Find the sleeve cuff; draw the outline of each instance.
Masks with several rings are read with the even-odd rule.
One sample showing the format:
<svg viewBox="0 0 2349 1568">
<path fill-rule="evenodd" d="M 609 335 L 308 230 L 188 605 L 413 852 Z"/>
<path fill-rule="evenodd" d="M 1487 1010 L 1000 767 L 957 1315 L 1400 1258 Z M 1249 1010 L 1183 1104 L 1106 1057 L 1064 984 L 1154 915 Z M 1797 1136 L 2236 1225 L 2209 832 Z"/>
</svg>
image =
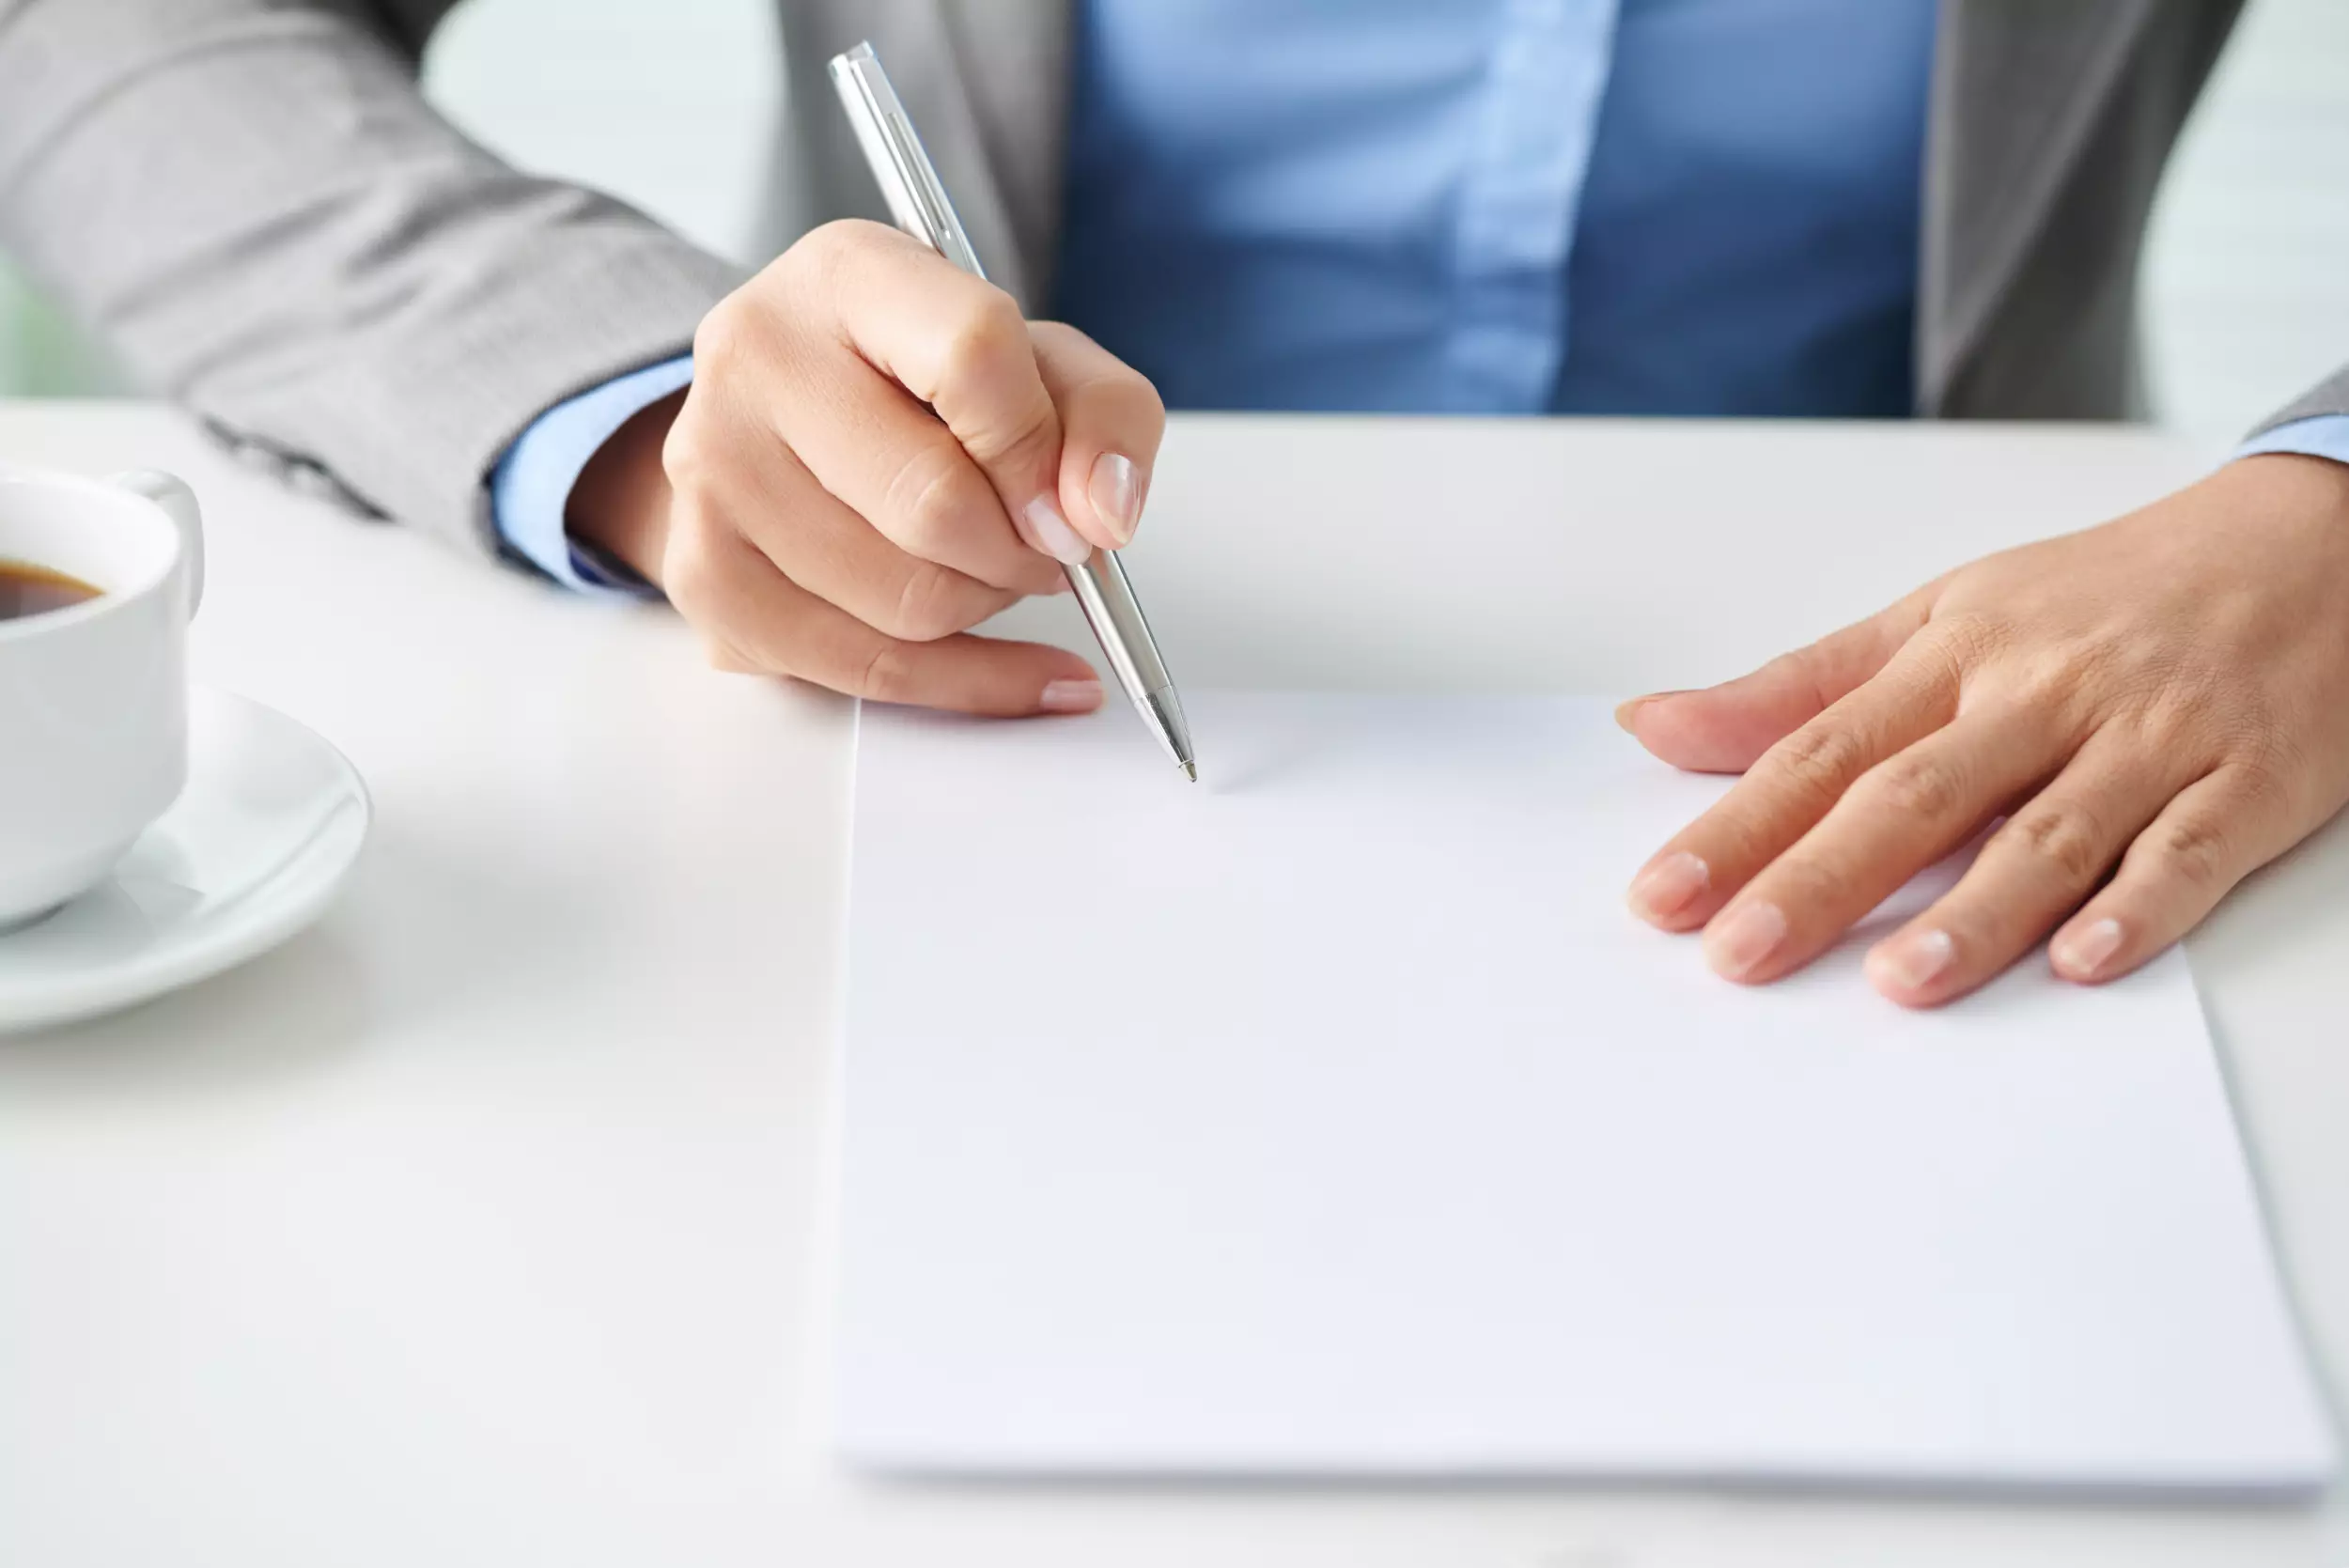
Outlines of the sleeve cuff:
<svg viewBox="0 0 2349 1568">
<path fill-rule="evenodd" d="M 2349 414 L 2324 414 L 2294 420 L 2263 431 L 2235 449 L 2234 458 L 2271 454 L 2284 454 L 2318 457 L 2349 465 Z"/>
<path fill-rule="evenodd" d="M 498 535 L 509 550 L 564 586 L 590 596 L 632 599 L 657 596 L 656 591 L 623 567 L 568 538 L 565 525 L 568 496 L 591 457 L 632 416 L 692 380 L 692 361 L 687 354 L 624 375 L 563 402 L 538 416 L 500 458 L 490 477 L 490 512 Z"/>
</svg>

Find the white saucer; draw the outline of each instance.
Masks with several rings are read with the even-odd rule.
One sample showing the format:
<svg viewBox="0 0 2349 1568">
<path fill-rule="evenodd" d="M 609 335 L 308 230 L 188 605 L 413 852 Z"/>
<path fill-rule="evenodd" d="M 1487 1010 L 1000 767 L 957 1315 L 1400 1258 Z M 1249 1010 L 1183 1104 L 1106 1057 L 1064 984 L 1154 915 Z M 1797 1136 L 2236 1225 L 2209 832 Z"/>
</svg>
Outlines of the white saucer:
<svg viewBox="0 0 2349 1568">
<path fill-rule="evenodd" d="M 318 919 L 351 869 L 367 832 L 372 809 L 359 774 L 340 753 L 307 727 L 258 703 L 213 690 L 195 688 L 190 710 L 191 768 L 187 785 L 172 808 L 141 836 L 107 881 L 32 925 L 0 937 L 0 1032 L 21 1031 L 115 1011 L 219 973 L 275 947 Z"/>
</svg>

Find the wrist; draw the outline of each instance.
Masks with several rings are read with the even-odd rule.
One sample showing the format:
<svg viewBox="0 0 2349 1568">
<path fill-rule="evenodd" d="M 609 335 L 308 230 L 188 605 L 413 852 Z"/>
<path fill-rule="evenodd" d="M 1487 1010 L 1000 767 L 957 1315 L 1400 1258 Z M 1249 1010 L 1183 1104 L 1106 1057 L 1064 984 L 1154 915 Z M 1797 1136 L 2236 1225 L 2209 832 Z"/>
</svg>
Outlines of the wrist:
<svg viewBox="0 0 2349 1568">
<path fill-rule="evenodd" d="M 616 560 L 658 587 L 666 536 L 671 490 L 662 463 L 662 447 L 669 429 L 687 394 L 682 388 L 638 411 L 603 443 L 582 470 L 566 504 L 566 529 L 570 538 Z"/>
<path fill-rule="evenodd" d="M 2349 464 L 2324 456 L 2269 451 L 2239 458 L 2218 472 L 2237 481 L 2238 493 L 2266 508 L 2279 509 L 2293 516 L 2340 526 L 2349 526 Z"/>
</svg>

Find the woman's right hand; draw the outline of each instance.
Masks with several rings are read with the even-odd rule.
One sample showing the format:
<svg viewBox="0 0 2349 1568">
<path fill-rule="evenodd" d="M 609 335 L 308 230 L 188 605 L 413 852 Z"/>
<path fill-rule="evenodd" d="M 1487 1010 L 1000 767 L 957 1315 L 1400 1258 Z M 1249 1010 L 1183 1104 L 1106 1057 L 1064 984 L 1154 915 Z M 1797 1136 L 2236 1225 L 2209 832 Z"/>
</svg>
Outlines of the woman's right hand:
<svg viewBox="0 0 2349 1568">
<path fill-rule="evenodd" d="M 644 411 L 599 451 L 575 487 L 568 517 L 572 534 L 614 554 L 665 592 L 723 668 L 789 675 L 863 698 L 1004 716 L 1091 710 L 1103 699 L 1099 677 L 1078 655 L 1044 645 L 975 637 L 968 629 L 1025 595 L 1065 591 L 1063 565 L 1128 542 L 1138 520 L 1165 420 L 1151 383 L 1070 326 L 1025 320 L 1008 293 L 959 271 L 911 238 L 877 224 L 845 220 L 812 231 L 707 317 L 695 337 L 692 388 Z"/>
</svg>

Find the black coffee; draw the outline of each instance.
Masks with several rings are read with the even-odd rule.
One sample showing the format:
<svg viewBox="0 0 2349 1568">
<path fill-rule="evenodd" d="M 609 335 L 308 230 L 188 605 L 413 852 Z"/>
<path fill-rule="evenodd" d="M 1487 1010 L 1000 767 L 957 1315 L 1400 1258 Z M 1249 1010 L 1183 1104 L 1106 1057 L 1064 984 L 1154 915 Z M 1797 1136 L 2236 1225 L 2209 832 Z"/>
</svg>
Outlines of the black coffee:
<svg viewBox="0 0 2349 1568">
<path fill-rule="evenodd" d="M 70 607 L 100 596 L 101 590 L 68 575 L 23 562 L 0 559 L 0 623 Z"/>
</svg>

